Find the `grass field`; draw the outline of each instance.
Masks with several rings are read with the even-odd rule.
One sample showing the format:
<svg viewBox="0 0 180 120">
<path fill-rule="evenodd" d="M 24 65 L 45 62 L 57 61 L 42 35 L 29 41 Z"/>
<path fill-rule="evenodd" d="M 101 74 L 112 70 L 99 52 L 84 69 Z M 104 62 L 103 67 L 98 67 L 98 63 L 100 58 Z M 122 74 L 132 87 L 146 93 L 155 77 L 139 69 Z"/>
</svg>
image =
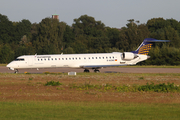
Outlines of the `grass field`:
<svg viewBox="0 0 180 120">
<path fill-rule="evenodd" d="M 35 74 L 16 74 L 0 73 L 0 119 L 42 119 L 96 119 L 100 120 L 111 119 L 168 119 L 180 119 L 180 92 L 151 92 L 138 91 L 134 92 L 130 91 L 117 91 L 109 86 L 126 86 L 130 87 L 136 85 L 136 86 L 143 85 L 153 82 L 154 84 L 167 83 L 174 83 L 174 85 L 179 86 L 180 84 L 180 73 L 153 74 L 136 74 L 124 73 L 126 74 L 118 73 L 101 73 L 97 74 L 93 73 L 80 73 L 76 76 L 69 76 L 65 74 L 59 73 Z M 49 81 L 55 81 L 61 83 L 59 86 L 44 86 Z M 90 86 L 92 85 L 98 87 L 81 87 L 86 85 Z M 79 86 L 74 88 L 71 86 Z M 97 86 L 101 86 L 100 88 Z"/>
<path fill-rule="evenodd" d="M 11 119 L 16 120 L 24 119 L 22 120 L 31 119 L 71 119 L 75 120 L 84 119 L 95 119 L 100 120 L 113 119 L 138 119 L 136 120 L 143 119 L 153 119 L 160 120 L 171 119 L 175 120 L 180 118 L 180 105 L 178 104 L 156 104 L 124 103 L 107 103 L 103 102 L 103 103 L 81 102 L 50 102 L 46 101 L 38 102 L 33 101 L 29 102 L 23 102 L 25 101 L 21 102 L 0 102 L 0 107 L 1 105 L 0 111 L 1 119 Z"/>
</svg>

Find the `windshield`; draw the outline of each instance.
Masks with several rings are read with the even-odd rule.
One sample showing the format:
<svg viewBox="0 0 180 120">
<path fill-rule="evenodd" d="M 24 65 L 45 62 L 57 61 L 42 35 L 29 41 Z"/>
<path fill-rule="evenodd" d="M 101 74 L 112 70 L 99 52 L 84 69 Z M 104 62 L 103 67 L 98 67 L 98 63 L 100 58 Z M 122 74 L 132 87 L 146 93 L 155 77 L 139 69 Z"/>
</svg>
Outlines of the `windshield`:
<svg viewBox="0 0 180 120">
<path fill-rule="evenodd" d="M 24 58 L 18 58 L 13 61 L 25 61 Z"/>
</svg>

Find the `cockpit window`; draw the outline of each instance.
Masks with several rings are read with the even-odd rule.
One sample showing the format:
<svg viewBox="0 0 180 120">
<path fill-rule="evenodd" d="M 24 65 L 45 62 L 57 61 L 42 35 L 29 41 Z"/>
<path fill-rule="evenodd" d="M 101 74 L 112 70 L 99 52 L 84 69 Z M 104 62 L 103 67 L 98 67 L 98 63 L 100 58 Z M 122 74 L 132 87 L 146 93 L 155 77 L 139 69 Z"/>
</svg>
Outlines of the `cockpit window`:
<svg viewBox="0 0 180 120">
<path fill-rule="evenodd" d="M 18 58 L 13 61 L 25 61 L 24 58 Z"/>
</svg>

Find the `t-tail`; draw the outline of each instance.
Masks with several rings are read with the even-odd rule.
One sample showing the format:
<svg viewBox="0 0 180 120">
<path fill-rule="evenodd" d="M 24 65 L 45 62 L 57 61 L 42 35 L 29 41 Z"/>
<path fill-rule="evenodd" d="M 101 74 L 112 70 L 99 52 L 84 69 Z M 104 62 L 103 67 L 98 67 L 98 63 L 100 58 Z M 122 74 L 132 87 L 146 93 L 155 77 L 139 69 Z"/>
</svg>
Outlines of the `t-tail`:
<svg viewBox="0 0 180 120">
<path fill-rule="evenodd" d="M 139 54 L 148 55 L 149 52 L 154 42 L 171 42 L 168 40 L 159 40 L 152 38 L 148 38 L 144 39 L 144 40 L 138 48 L 137 50 L 133 51 L 132 52 L 136 54 Z"/>
</svg>

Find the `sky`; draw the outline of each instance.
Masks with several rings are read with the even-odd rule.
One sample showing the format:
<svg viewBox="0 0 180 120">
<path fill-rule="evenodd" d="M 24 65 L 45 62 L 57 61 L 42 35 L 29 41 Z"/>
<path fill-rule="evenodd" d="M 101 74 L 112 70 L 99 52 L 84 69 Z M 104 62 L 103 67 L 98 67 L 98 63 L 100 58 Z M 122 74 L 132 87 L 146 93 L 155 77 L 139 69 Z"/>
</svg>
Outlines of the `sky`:
<svg viewBox="0 0 180 120">
<path fill-rule="evenodd" d="M 153 18 L 157 18 L 161 17 L 165 19 L 170 19 L 172 18 L 180 22 L 180 0 L 0 0 L 0 14 L 7 16 L 9 20 L 14 22 L 18 22 L 24 19 L 28 19 L 32 23 L 38 23 L 42 21 L 43 18 L 52 17 L 52 14 L 58 14 L 60 20 L 66 23 L 71 26 L 73 24 L 73 20 L 80 17 L 82 15 L 87 15 L 95 18 L 96 21 L 100 21 L 107 26 L 114 28 L 119 28 L 123 27 L 127 25 L 129 19 L 134 19 L 135 21 L 139 20 L 140 24 L 147 23 L 147 21 Z"/>
</svg>

